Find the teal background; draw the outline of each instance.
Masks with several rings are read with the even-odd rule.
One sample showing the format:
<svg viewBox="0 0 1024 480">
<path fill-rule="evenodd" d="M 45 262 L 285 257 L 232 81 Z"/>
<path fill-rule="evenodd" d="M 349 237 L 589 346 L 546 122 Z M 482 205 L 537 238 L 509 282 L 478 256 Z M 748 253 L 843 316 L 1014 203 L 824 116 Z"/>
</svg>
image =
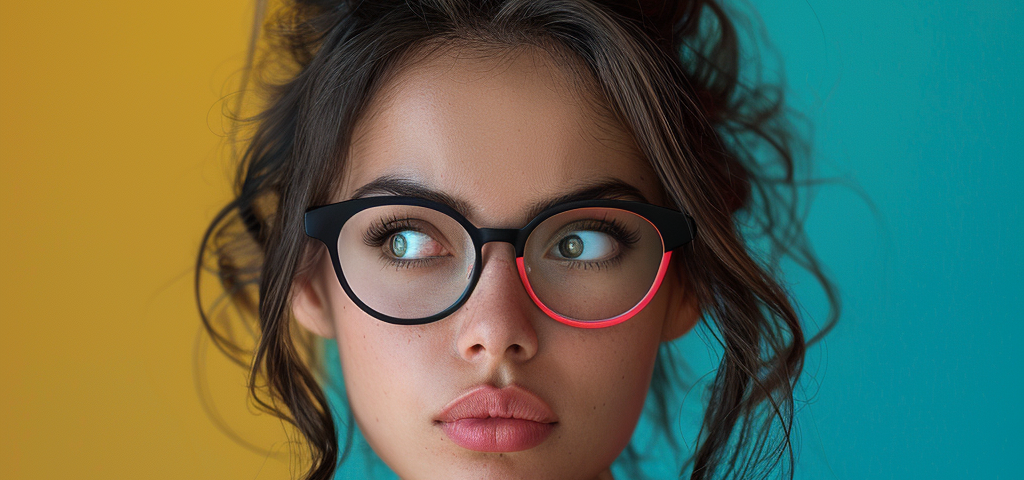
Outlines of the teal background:
<svg viewBox="0 0 1024 480">
<path fill-rule="evenodd" d="M 1021 478 L 1015 459 L 1024 451 L 1022 351 L 1024 339 L 1019 302 L 1022 296 L 1022 183 L 1024 179 L 1021 102 L 1024 71 L 1024 25 L 1019 4 L 1012 2 L 866 2 L 762 0 L 750 4 L 759 11 L 765 30 L 785 68 L 791 104 L 812 124 L 814 176 L 837 180 L 806 192 L 813 199 L 805 225 L 816 251 L 839 288 L 843 304 L 842 318 L 824 342 L 810 349 L 797 401 L 797 479 Z M 820 289 L 807 274 L 789 266 L 786 278 L 813 333 L 828 309 Z M 698 380 L 714 368 L 716 352 L 708 350 L 705 333 L 696 331 L 676 344 L 690 365 L 690 379 Z M 692 445 L 700 413 L 700 393 L 679 391 L 678 432 Z M 367 467 L 361 459 L 370 454 L 364 442 L 357 442 L 351 460 L 337 477 L 388 476 L 386 466 Z M 654 460 L 643 465 L 654 478 L 671 477 L 674 463 Z M 651 425 L 641 423 L 634 440 L 645 445 Z M 668 453 L 654 441 L 653 458 Z M 775 65 L 764 70 L 768 78 L 782 71 Z M 617 478 L 629 478 L 617 464 Z"/>
<path fill-rule="evenodd" d="M 1024 181 L 1021 100 L 1024 83 L 1024 19 L 1019 2 L 882 1 L 862 2 L 773 0 L 755 3 L 785 65 L 793 104 L 816 126 L 814 137 L 817 174 L 850 180 L 875 204 L 877 216 L 852 188 L 838 186 L 818 188 L 806 226 L 815 247 L 841 289 L 845 309 L 837 327 L 808 357 L 807 405 L 798 417 L 802 438 L 797 478 L 881 479 L 1021 478 L 1019 456 L 1024 450 L 1021 398 L 1024 393 L 1023 331 L 1021 310 L 1024 236 L 1021 185 Z M 810 313 L 820 318 L 823 303 L 809 280 L 791 274 L 792 289 Z"/>
</svg>

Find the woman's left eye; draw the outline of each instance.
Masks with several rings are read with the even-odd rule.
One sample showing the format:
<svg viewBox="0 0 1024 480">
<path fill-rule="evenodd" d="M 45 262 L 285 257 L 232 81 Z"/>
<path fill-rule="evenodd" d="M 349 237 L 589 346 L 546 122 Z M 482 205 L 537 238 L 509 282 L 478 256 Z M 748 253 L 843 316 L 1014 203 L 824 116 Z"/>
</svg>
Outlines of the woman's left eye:
<svg viewBox="0 0 1024 480">
<path fill-rule="evenodd" d="M 576 231 L 568 234 L 555 244 L 551 252 L 555 258 L 567 260 L 584 261 L 597 261 L 609 259 L 615 256 L 617 248 L 617 241 L 610 235 L 594 231 Z"/>
<path fill-rule="evenodd" d="M 406 260 L 411 260 L 442 256 L 444 255 L 445 251 L 442 245 L 428 235 L 412 230 L 402 230 L 389 236 L 383 245 L 384 253 L 392 258 Z"/>
</svg>

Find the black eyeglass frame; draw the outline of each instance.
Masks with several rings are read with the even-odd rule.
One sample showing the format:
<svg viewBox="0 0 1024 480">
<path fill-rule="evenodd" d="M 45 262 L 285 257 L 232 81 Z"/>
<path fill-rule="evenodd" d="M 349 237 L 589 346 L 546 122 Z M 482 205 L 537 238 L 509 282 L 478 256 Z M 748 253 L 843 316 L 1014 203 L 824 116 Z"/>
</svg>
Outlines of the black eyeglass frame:
<svg viewBox="0 0 1024 480">
<path fill-rule="evenodd" d="M 655 227 L 661 237 L 666 253 L 690 242 L 696 235 L 696 225 L 692 217 L 686 213 L 647 203 L 623 200 L 601 199 L 575 201 L 559 204 L 545 210 L 520 229 L 506 229 L 478 228 L 456 210 L 447 205 L 419 197 L 405 196 L 376 196 L 349 200 L 307 209 L 304 216 L 305 234 L 322 242 L 328 249 L 339 282 L 350 299 L 364 312 L 384 322 L 402 325 L 422 325 L 442 319 L 452 314 L 468 301 L 479 279 L 483 266 L 482 248 L 487 243 L 498 241 L 514 245 L 517 262 L 524 256 L 526 240 L 536 227 L 550 217 L 571 210 L 582 208 L 610 208 L 628 211 L 643 217 Z M 414 319 L 407 319 L 392 317 L 379 312 L 362 302 L 352 290 L 345 278 L 338 251 L 338 239 L 344 224 L 356 214 L 366 209 L 388 205 L 406 205 L 428 208 L 447 215 L 462 225 L 472 240 L 475 250 L 475 263 L 470 281 L 465 290 L 457 301 L 443 311 L 432 316 Z"/>
</svg>

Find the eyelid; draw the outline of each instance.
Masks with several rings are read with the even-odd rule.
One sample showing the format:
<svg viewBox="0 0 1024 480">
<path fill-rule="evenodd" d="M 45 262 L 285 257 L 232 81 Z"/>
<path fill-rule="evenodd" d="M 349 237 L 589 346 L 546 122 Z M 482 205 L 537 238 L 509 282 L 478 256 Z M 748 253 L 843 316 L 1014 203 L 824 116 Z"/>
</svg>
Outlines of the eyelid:
<svg viewBox="0 0 1024 480">
<path fill-rule="evenodd" d="M 452 250 L 452 246 L 444 234 L 435 226 L 426 221 L 421 221 L 422 223 L 426 223 L 429 228 L 427 232 L 423 229 L 412 230 L 426 236 L 441 245 L 442 249 L 451 252 Z"/>
<path fill-rule="evenodd" d="M 571 231 L 593 231 L 603 233 L 614 237 L 621 236 L 623 241 L 630 243 L 636 242 L 630 239 L 632 234 L 626 230 L 633 230 L 618 219 L 613 218 L 609 219 L 605 218 L 600 219 L 596 218 L 582 218 L 573 221 L 559 228 L 555 233 L 557 235 L 562 235 Z"/>
<path fill-rule="evenodd" d="M 609 238 L 608 243 L 611 243 L 612 253 L 612 258 L 616 257 L 618 253 L 626 246 L 614 236 L 608 233 L 594 230 L 580 230 L 573 230 L 586 234 L 599 234 Z M 572 258 L 561 256 L 561 252 L 558 252 L 558 256 L 552 257 L 558 260 L 577 262 L 595 262 L 606 261 L 609 259 L 599 260 L 589 260 L 576 258 Z M 567 237 L 563 236 L 556 236 L 557 242 L 545 250 L 546 256 L 553 252 L 558 250 L 559 243 Z M 588 240 L 583 240 L 585 245 L 589 245 Z"/>
<path fill-rule="evenodd" d="M 416 230 L 408 229 L 401 229 L 390 234 L 388 238 L 392 238 L 396 235 L 406 232 L 413 232 L 415 238 L 416 235 L 426 237 L 430 241 L 437 243 L 443 252 L 449 252 L 450 249 L 445 246 L 444 243 L 436 239 L 427 233 Z M 434 258 L 438 255 L 428 255 L 414 258 L 398 257 L 395 258 L 405 261 L 410 261 L 428 258 Z M 424 242 L 417 241 L 417 245 L 423 246 Z"/>
<path fill-rule="evenodd" d="M 607 235 L 607 233 L 602 231 L 584 228 L 580 227 L 582 223 L 592 221 L 598 221 L 591 219 L 579 219 L 571 222 L 559 228 L 551 234 L 551 238 L 549 246 L 552 246 L 565 237 L 568 233 L 576 231 L 596 231 Z"/>
<path fill-rule="evenodd" d="M 372 222 L 368 230 L 363 232 L 364 238 L 364 243 L 370 246 L 381 246 L 389 238 L 396 233 L 404 231 L 413 231 L 427 236 L 440 244 L 442 248 L 450 252 L 452 249 L 450 242 L 442 232 L 435 226 L 426 220 L 407 217 L 393 218 L 388 219 L 380 218 Z M 379 228 L 381 232 L 375 232 Z M 429 228 L 423 228 L 424 225 Z"/>
</svg>

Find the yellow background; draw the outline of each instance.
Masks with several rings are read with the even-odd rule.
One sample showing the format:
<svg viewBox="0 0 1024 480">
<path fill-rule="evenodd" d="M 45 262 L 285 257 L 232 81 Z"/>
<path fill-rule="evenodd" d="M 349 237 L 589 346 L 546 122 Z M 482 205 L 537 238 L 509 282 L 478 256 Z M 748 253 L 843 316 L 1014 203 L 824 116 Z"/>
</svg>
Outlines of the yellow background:
<svg viewBox="0 0 1024 480">
<path fill-rule="evenodd" d="M 244 0 L 155 2 L 2 2 L 0 9 L 0 300 L 2 311 L 0 361 L 0 479 L 65 478 L 287 478 L 288 462 L 245 449 L 219 430 L 203 411 L 192 370 L 200 324 L 191 291 L 192 269 L 202 231 L 229 195 L 231 167 L 222 144 L 221 99 L 234 89 L 248 39 L 253 6 Z M 279 452 L 287 450 L 282 424 L 267 415 L 256 416 L 246 402 L 243 372 L 211 349 L 206 357 L 210 394 L 227 423 L 246 439 Z"/>
</svg>

